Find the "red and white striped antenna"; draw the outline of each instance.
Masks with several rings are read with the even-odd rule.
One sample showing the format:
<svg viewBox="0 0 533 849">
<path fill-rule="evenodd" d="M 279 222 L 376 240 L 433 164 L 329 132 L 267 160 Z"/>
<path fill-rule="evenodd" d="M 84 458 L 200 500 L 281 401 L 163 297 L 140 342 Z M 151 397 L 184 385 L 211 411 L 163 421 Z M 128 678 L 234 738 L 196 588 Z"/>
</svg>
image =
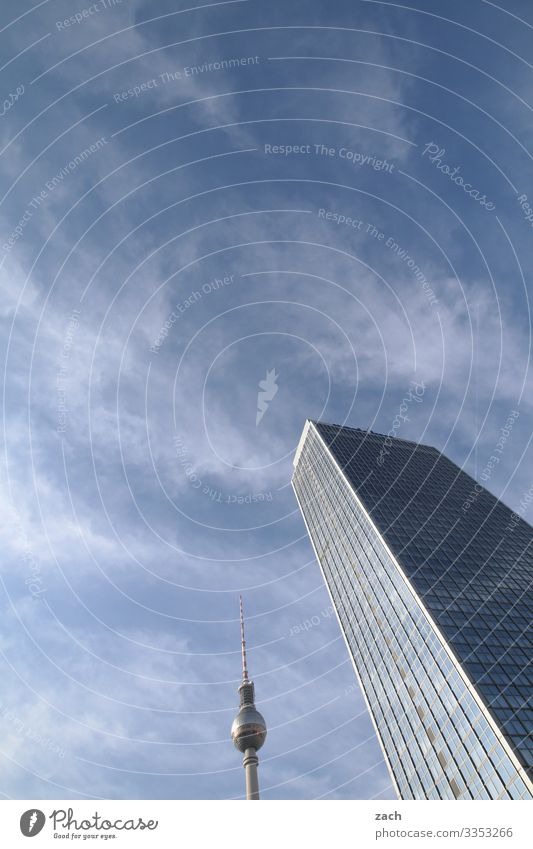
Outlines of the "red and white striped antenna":
<svg viewBox="0 0 533 849">
<path fill-rule="evenodd" d="M 242 680 L 247 683 L 249 680 L 247 665 L 246 646 L 244 627 L 244 619 L 243 602 L 242 595 L 240 595 L 240 616 L 241 638 L 242 662 Z"/>
</svg>

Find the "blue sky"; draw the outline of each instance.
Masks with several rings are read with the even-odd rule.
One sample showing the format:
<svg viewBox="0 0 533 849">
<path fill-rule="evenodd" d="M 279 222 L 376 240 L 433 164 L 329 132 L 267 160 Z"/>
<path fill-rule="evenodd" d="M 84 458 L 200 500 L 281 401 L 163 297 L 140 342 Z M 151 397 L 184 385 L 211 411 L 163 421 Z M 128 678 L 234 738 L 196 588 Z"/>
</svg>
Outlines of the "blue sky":
<svg viewBox="0 0 533 849">
<path fill-rule="evenodd" d="M 100 2 L 46 0 L 1 10 L 3 112 L 0 117 L 0 256 L 3 392 L 0 750 L 0 792 L 7 798 L 235 798 L 243 794 L 243 770 L 229 737 L 239 675 L 238 593 L 245 596 L 251 672 L 269 731 L 260 766 L 264 798 L 393 798 L 394 793 L 289 484 L 294 450 L 307 417 L 389 432 L 413 380 L 425 390 L 395 434 L 437 446 L 473 475 L 482 473 L 513 410 L 501 459 L 484 483 L 527 519 L 531 474 L 530 278 L 533 235 L 527 204 L 533 205 L 531 94 L 533 16 L 528 2 L 427 2 L 411 6 L 360 0 L 345 2 Z M 274 369 L 277 390 L 256 426 L 259 384 Z"/>
</svg>

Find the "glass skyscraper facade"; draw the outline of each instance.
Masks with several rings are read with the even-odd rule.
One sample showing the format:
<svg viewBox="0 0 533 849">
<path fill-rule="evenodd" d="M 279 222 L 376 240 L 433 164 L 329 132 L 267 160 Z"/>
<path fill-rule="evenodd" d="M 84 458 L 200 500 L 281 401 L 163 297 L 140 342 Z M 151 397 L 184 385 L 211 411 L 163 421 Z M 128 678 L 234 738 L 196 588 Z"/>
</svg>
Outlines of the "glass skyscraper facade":
<svg viewBox="0 0 533 849">
<path fill-rule="evenodd" d="M 533 643 L 533 529 L 435 448 L 352 428 L 307 421 L 294 459 L 293 487 L 399 797 L 406 799 L 531 799 L 533 795 L 533 669 L 531 663 Z"/>
</svg>

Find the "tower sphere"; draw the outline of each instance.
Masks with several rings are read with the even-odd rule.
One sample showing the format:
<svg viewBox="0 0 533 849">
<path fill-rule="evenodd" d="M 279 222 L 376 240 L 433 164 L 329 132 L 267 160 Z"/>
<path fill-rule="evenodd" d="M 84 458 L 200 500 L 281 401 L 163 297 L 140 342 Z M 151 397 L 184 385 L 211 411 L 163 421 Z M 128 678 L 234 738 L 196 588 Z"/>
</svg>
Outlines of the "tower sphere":
<svg viewBox="0 0 533 849">
<path fill-rule="evenodd" d="M 233 742 L 236 748 L 243 753 L 249 748 L 259 750 L 264 743 L 267 733 L 266 723 L 260 712 L 252 705 L 245 705 L 240 710 L 233 722 L 231 730 L 231 734 Z"/>
</svg>

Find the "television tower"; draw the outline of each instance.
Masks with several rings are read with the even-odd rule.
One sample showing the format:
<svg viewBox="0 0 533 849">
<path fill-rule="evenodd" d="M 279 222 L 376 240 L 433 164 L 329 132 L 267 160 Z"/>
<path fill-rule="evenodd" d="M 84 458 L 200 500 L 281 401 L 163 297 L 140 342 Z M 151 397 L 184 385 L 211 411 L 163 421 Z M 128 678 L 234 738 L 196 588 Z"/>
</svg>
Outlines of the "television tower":
<svg viewBox="0 0 533 849">
<path fill-rule="evenodd" d="M 263 746 L 267 732 L 265 720 L 255 707 L 255 696 L 254 683 L 249 679 L 247 666 L 246 647 L 244 628 L 243 599 L 240 595 L 240 616 L 242 663 L 242 680 L 238 690 L 240 698 L 240 709 L 232 724 L 231 735 L 234 744 L 239 751 L 243 753 L 243 766 L 245 770 L 246 782 L 246 800 L 259 800 L 258 765 L 257 751 Z"/>
</svg>

